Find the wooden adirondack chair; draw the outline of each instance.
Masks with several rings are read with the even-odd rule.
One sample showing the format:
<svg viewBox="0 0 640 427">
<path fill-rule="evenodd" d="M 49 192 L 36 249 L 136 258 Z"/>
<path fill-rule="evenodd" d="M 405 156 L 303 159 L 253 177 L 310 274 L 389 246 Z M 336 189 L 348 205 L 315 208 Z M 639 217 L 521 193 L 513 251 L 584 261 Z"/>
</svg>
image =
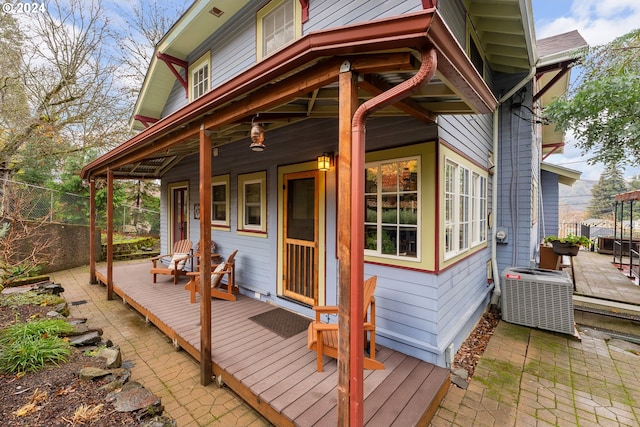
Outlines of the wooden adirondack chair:
<svg viewBox="0 0 640 427">
<path fill-rule="evenodd" d="M 157 279 L 157 274 L 170 275 L 174 276 L 174 284 L 177 284 L 178 277 L 181 275 L 186 275 L 185 267 L 188 260 L 192 258 L 192 242 L 189 240 L 181 240 L 174 243 L 172 254 L 161 255 L 151 258 L 152 263 L 153 265 L 150 272 L 153 276 L 153 283 L 156 283 Z M 169 265 L 165 267 L 160 261 L 162 259 L 170 259 Z"/>
<path fill-rule="evenodd" d="M 320 317 L 323 314 L 338 314 L 338 306 L 314 306 L 313 308 L 316 313 L 316 319 L 308 326 L 308 348 L 317 352 L 317 368 L 318 372 L 323 372 L 323 354 L 337 359 L 338 355 L 338 325 L 335 323 L 329 324 L 321 322 Z M 378 276 L 373 276 L 364 282 L 363 303 L 363 310 L 364 346 L 366 346 L 367 340 L 367 335 L 369 335 L 369 357 L 365 357 L 363 363 L 365 369 L 384 369 L 384 365 L 375 359 L 375 300 L 374 293 Z"/>
<path fill-rule="evenodd" d="M 235 257 L 238 251 L 237 249 L 229 255 L 225 262 L 212 266 L 211 283 L 211 297 L 232 301 L 236 301 L 236 297 L 233 292 L 239 292 L 235 284 Z M 185 285 L 185 289 L 190 291 L 190 303 L 196 303 L 196 293 L 201 293 L 200 276 L 200 272 L 187 273 L 191 280 Z M 226 286 L 221 283 L 221 280 L 226 273 L 227 277 L 227 282 Z"/>
</svg>

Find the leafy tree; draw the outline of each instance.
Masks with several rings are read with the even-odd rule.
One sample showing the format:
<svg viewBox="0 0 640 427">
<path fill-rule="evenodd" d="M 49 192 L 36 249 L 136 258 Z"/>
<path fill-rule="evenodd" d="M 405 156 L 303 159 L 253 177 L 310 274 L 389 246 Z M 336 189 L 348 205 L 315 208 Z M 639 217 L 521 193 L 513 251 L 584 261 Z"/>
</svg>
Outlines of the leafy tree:
<svg viewBox="0 0 640 427">
<path fill-rule="evenodd" d="M 3 136 L 0 146 L 0 163 L 15 172 L 32 170 L 39 164 L 38 159 L 48 159 L 46 167 L 50 168 L 52 162 L 62 162 L 70 153 L 83 151 L 91 147 L 109 148 L 123 140 L 128 133 L 127 122 L 129 106 L 120 102 L 118 81 L 113 77 L 117 64 L 109 60 L 105 52 L 111 36 L 107 19 L 99 2 L 53 0 L 47 3 L 48 12 L 21 16 L 18 23 L 8 21 L 13 31 L 1 33 L 0 45 L 4 46 L 16 40 L 20 43 L 11 51 L 14 57 L 12 66 L 0 72 L 6 74 L 12 85 L 13 104 L 7 103 L 2 110 L 2 124 Z M 30 40 L 28 50 L 23 40 Z M 2 14 L 5 21 L 8 14 Z M 47 172 L 44 167 L 39 172 Z"/>
<path fill-rule="evenodd" d="M 615 201 L 614 198 L 616 194 L 622 193 L 627 191 L 627 185 L 619 168 L 615 165 L 609 165 L 601 175 L 598 183 L 593 186 L 591 193 L 592 197 L 588 209 L 588 213 L 591 218 L 613 218 L 614 205 Z"/>
<path fill-rule="evenodd" d="M 594 164 L 600 162 L 606 165 L 636 164 L 640 159 L 640 75 L 640 28 L 616 39 L 608 44 L 591 48 L 586 56 L 583 66 L 584 72 L 577 82 L 564 97 L 554 100 L 544 111 L 545 116 L 563 130 L 571 130 L 577 140 L 577 145 L 583 153 L 590 155 L 589 163 Z"/>
</svg>

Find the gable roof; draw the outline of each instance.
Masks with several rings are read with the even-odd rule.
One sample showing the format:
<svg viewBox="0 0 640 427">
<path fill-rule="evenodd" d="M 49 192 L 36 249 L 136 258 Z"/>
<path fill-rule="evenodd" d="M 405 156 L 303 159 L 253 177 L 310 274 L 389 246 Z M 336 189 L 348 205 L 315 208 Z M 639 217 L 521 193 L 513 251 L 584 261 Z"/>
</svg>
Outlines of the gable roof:
<svg viewBox="0 0 640 427">
<path fill-rule="evenodd" d="M 176 80 L 168 65 L 158 58 L 158 54 L 163 54 L 184 60 L 195 49 L 208 37 L 234 19 L 234 17 L 250 0 L 210 0 L 200 1 L 196 0 L 176 22 L 157 44 L 131 118 L 130 124 L 132 128 L 140 130 L 144 128 L 141 123 L 134 120 L 135 115 L 140 115 L 152 118 L 160 118 L 172 88 Z"/>
<path fill-rule="evenodd" d="M 561 166 L 543 162 L 540 166 L 541 170 L 549 172 L 558 175 L 559 183 L 570 186 L 574 184 L 581 176 L 581 172 L 576 170 L 571 169 Z"/>
<path fill-rule="evenodd" d="M 588 47 L 587 43 L 577 30 L 538 40 L 537 45 L 540 57 L 537 67 L 537 77 L 539 88 L 540 103 L 542 108 L 550 103 L 556 98 L 563 96 L 569 88 L 571 68 L 580 61 Z M 561 154 L 565 144 L 563 131 L 559 129 L 552 123 L 542 123 L 542 144 L 544 157 L 554 153 Z"/>
</svg>

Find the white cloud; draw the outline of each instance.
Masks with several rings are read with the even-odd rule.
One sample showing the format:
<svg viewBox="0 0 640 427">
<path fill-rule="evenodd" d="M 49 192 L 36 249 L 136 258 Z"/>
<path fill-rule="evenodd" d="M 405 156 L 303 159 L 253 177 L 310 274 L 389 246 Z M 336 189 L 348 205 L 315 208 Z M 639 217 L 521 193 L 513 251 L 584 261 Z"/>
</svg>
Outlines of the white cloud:
<svg viewBox="0 0 640 427">
<path fill-rule="evenodd" d="M 555 19 L 542 21 L 536 29 L 537 38 L 543 38 L 577 29 L 590 45 L 598 45 L 607 43 L 620 36 L 640 27 L 640 0 L 573 0 L 568 16 L 559 16 Z"/>
</svg>

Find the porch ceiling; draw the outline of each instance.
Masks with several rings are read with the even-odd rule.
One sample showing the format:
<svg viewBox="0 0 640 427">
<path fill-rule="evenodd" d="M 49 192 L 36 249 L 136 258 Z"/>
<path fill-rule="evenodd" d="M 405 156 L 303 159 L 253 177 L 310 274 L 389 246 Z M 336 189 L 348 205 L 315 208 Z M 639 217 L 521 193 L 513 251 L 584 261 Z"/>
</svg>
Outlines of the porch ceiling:
<svg viewBox="0 0 640 427">
<path fill-rule="evenodd" d="M 436 75 L 428 85 L 400 103 L 376 111 L 375 116 L 412 116 L 429 123 L 434 121 L 438 114 L 476 114 L 489 113 L 495 108 L 496 100 L 438 14 L 430 10 L 309 34 L 282 51 L 268 58 L 241 75 L 151 126 L 130 140 L 83 168 L 82 178 L 105 176 L 110 169 L 116 178 L 159 178 L 184 157 L 199 152 L 199 128 L 204 125 L 212 140 L 213 148 L 240 141 L 247 143 L 252 119 L 264 125 L 267 132 L 308 119 L 337 119 L 339 102 L 337 81 L 341 65 L 347 60 L 359 76 L 359 101 L 363 102 L 413 76 L 419 67 L 420 50 L 434 46 L 438 54 L 438 67 Z"/>
</svg>

